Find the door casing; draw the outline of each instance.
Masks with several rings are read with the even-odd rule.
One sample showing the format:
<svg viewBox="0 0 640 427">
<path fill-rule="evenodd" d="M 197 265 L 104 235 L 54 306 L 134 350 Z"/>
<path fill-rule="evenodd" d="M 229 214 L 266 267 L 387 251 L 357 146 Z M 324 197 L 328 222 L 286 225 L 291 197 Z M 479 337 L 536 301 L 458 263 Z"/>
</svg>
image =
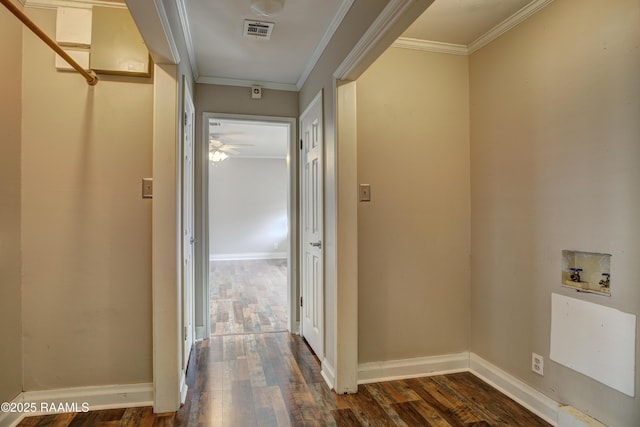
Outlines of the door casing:
<svg viewBox="0 0 640 427">
<path fill-rule="evenodd" d="M 208 123 L 210 119 L 226 119 L 285 124 L 289 126 L 288 156 L 287 160 L 288 170 L 287 202 L 288 220 L 288 234 L 289 246 L 287 259 L 288 300 L 288 328 L 291 333 L 299 333 L 298 308 L 299 295 L 298 240 L 298 182 L 297 178 L 298 164 L 297 119 L 288 117 L 265 116 L 202 112 L 202 143 L 197 148 L 208 165 Z M 209 189 L 209 178 L 208 167 L 203 167 L 200 178 L 202 185 L 201 197 L 204 199 L 202 204 L 203 226 L 202 238 L 204 245 L 206 257 L 204 261 L 205 279 L 202 284 L 202 301 L 196 301 L 196 304 L 201 304 L 204 320 L 204 329 L 206 338 L 211 335 L 210 309 L 210 293 L 208 285 L 210 281 L 209 264 L 209 207 L 208 199 Z"/>
<path fill-rule="evenodd" d="M 195 109 L 191 92 L 187 84 L 183 81 L 183 92 L 182 179 L 182 293 L 182 364 L 182 379 L 186 374 L 190 354 L 195 338 L 195 315 L 194 311 L 195 275 L 195 253 L 194 249 L 195 235 L 195 182 L 194 171 L 195 164 L 194 160 L 195 148 Z M 187 387 L 184 382 L 181 386 L 181 402 L 185 402 Z"/>
</svg>

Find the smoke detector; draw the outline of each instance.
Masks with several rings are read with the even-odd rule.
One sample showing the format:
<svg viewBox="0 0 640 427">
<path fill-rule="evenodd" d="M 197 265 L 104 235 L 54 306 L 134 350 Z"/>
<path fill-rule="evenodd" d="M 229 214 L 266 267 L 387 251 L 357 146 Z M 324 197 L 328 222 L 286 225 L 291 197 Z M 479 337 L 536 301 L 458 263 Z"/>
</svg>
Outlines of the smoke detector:
<svg viewBox="0 0 640 427">
<path fill-rule="evenodd" d="M 244 22 L 244 29 L 243 33 L 245 37 L 257 39 L 271 40 L 270 39 L 274 26 L 274 23 L 270 22 L 257 21 L 253 20 L 245 19 Z"/>
<path fill-rule="evenodd" d="M 281 12 L 285 5 L 285 0 L 251 0 L 251 8 L 254 12 L 260 16 L 264 16 L 269 17 L 274 16 Z"/>
</svg>

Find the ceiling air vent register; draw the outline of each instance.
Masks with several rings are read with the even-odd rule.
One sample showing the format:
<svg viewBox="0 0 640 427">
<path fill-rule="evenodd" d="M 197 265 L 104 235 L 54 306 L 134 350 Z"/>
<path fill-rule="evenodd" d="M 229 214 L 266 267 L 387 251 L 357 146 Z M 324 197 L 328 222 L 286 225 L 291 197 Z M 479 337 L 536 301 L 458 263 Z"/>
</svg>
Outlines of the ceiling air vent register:
<svg viewBox="0 0 640 427">
<path fill-rule="evenodd" d="M 274 27 L 274 23 L 268 22 L 259 21 L 244 19 L 244 29 L 243 33 L 245 37 L 251 38 L 258 39 L 270 40 L 272 32 Z"/>
</svg>

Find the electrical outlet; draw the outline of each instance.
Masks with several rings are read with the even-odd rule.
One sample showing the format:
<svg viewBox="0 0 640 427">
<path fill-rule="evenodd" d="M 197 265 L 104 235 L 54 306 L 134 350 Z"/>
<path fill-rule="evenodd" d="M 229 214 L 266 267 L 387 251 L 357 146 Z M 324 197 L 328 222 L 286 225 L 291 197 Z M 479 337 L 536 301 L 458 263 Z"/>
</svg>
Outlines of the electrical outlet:
<svg viewBox="0 0 640 427">
<path fill-rule="evenodd" d="M 532 364 L 531 368 L 533 372 L 537 373 L 538 375 L 543 376 L 544 374 L 544 358 L 536 353 L 532 353 Z"/>
</svg>

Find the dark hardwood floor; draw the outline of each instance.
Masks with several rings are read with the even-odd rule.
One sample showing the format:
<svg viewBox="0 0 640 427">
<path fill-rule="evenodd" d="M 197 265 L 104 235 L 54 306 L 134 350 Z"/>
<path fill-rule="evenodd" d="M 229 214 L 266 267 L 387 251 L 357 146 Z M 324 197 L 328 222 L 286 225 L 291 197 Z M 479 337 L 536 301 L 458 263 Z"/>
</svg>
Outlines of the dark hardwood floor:
<svg viewBox="0 0 640 427">
<path fill-rule="evenodd" d="M 214 337 L 210 340 L 199 343 L 193 352 L 188 375 L 189 390 L 186 404 L 175 414 L 153 415 L 151 408 L 118 409 L 77 414 L 66 414 L 27 418 L 19 426 L 55 426 L 60 427 L 109 426 L 361 426 L 550 426 L 545 422 L 470 373 L 463 373 L 362 385 L 356 395 L 337 395 L 329 390 L 321 376 L 319 362 L 301 338 L 287 333 L 258 334 Z"/>
<path fill-rule="evenodd" d="M 282 331 L 286 331 L 288 327 L 287 278 L 287 259 L 259 259 L 255 260 L 210 261 L 210 300 L 211 327 L 212 335 L 222 335 Z"/>
</svg>

